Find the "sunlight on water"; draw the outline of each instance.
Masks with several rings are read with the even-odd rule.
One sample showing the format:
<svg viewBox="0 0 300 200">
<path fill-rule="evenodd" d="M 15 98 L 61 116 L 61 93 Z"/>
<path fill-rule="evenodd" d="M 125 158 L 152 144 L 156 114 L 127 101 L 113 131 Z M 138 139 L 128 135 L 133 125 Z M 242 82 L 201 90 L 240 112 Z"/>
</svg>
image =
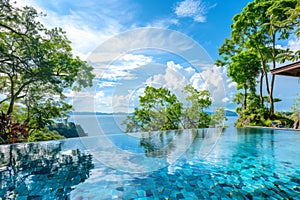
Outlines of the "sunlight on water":
<svg viewBox="0 0 300 200">
<path fill-rule="evenodd" d="M 4 145 L 0 147 L 1 165 L 1 180 L 0 197 L 5 199 L 16 196 L 21 198 L 61 199 L 68 196 L 72 199 L 108 199 L 117 198 L 121 199 L 144 198 L 178 198 L 204 199 L 211 198 L 264 198 L 272 196 L 277 199 L 284 198 L 300 198 L 300 158 L 299 154 L 300 134 L 296 131 L 267 130 L 257 129 L 237 129 L 231 128 L 225 130 L 216 144 L 210 149 L 210 153 L 203 156 L 202 147 L 206 132 L 202 130 L 194 131 L 173 131 L 152 133 L 151 137 L 141 137 L 139 146 L 127 146 L 128 156 L 114 157 L 116 152 L 107 152 L 107 146 L 98 146 L 103 137 L 91 137 L 58 141 L 33 143 L 13 145 Z M 109 167 L 103 160 L 114 160 L 118 169 L 128 169 L 123 171 Z M 153 165 L 153 161 L 162 164 L 161 169 Z M 152 167 L 156 167 L 157 170 L 144 171 Z M 186 149 L 185 145 L 190 145 L 184 153 L 180 151 Z M 178 159 L 172 156 L 182 154 Z M 135 152 L 133 158 L 129 151 Z M 129 168 L 137 170 L 128 172 Z M 102 159 L 97 158 L 102 153 Z M 128 164 L 137 166 L 125 166 Z M 140 156 L 136 157 L 137 151 Z M 141 161 L 145 162 L 140 165 Z"/>
</svg>

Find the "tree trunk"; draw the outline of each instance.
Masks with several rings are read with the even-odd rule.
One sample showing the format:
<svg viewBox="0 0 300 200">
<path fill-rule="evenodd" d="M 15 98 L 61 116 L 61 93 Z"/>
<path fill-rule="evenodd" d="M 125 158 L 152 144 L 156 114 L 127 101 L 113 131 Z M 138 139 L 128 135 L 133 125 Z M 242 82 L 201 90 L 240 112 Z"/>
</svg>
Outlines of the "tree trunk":
<svg viewBox="0 0 300 200">
<path fill-rule="evenodd" d="M 14 85 L 14 83 L 13 76 L 9 76 L 11 84 L 10 90 L 11 96 L 9 107 L 6 114 L 8 115 L 12 113 L 13 111 L 14 104 L 15 100 Z"/>
<path fill-rule="evenodd" d="M 260 94 L 261 106 L 264 107 L 264 103 L 263 92 L 263 79 L 264 75 L 265 74 L 261 73 L 260 82 Z"/>
<path fill-rule="evenodd" d="M 270 104 L 270 118 L 273 118 L 274 116 L 274 111 L 275 113 L 274 107 L 274 103 L 273 94 L 275 79 L 275 75 L 272 75 L 270 90 L 269 96 Z M 275 62 L 276 53 L 275 42 L 276 36 L 276 32 L 275 30 L 272 34 L 272 40 L 273 38 L 272 45 L 272 59 L 273 69 L 276 69 L 276 60 Z"/>
<path fill-rule="evenodd" d="M 9 107 L 6 114 L 9 115 L 13 112 L 13 109 L 15 101 L 15 96 L 13 92 L 11 92 L 11 98 L 10 102 Z"/>
<path fill-rule="evenodd" d="M 273 92 L 275 80 L 275 75 L 272 75 L 272 79 L 271 84 L 269 97 L 270 103 L 270 118 L 273 118 L 274 116 L 275 109 L 274 108 L 274 103 Z"/>
<path fill-rule="evenodd" d="M 266 86 L 266 87 L 270 102 L 270 111 L 269 115 L 271 119 L 272 118 L 274 114 L 274 108 L 273 95 L 273 91 L 274 79 L 272 76 L 271 91 L 269 85 L 269 81 L 268 77 L 267 70 L 264 60 L 261 50 L 260 50 L 258 45 L 256 44 L 257 49 L 260 56 L 260 59 L 262 67 L 263 72 L 263 76 L 265 76 Z M 273 63 L 273 67 L 275 66 Z M 274 59 L 273 60 L 274 62 Z"/>
<path fill-rule="evenodd" d="M 299 129 L 300 127 L 300 119 L 297 119 L 293 125 L 294 130 L 295 129 Z"/>
<path fill-rule="evenodd" d="M 266 83 L 266 87 L 268 95 L 270 94 L 269 81 L 267 74 L 267 70 L 264 60 L 261 50 L 260 50 L 258 45 L 256 43 L 256 47 L 258 52 L 260 56 L 260 60 L 262 68 L 262 73 L 265 78 Z"/>
<path fill-rule="evenodd" d="M 243 109 L 244 111 L 247 107 L 247 87 L 245 83 L 244 85 L 244 96 L 243 105 Z"/>
</svg>

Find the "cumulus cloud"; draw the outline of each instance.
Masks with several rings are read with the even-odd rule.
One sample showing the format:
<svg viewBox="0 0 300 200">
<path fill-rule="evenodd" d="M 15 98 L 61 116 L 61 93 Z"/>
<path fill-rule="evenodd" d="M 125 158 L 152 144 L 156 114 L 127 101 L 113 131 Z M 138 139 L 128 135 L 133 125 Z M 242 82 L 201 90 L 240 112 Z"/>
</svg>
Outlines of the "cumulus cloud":
<svg viewBox="0 0 300 200">
<path fill-rule="evenodd" d="M 107 95 L 102 91 L 97 91 L 94 96 L 94 102 L 95 108 L 94 106 L 95 111 L 99 111 L 108 113 L 112 112 L 112 97 Z"/>
<path fill-rule="evenodd" d="M 95 98 L 99 99 L 100 98 L 105 96 L 104 92 L 103 91 L 100 91 L 96 92 Z"/>
<path fill-rule="evenodd" d="M 293 51 L 298 51 L 300 48 L 300 39 L 298 38 L 294 39 L 292 39 L 288 41 L 288 48 Z"/>
<path fill-rule="evenodd" d="M 293 51 L 298 51 L 300 48 L 300 39 L 298 38 L 291 38 L 293 39 L 289 39 L 285 45 L 277 44 L 275 47 L 278 49 L 287 49 L 287 48 Z"/>
<path fill-rule="evenodd" d="M 94 28 L 86 23 L 85 19 L 87 14 L 80 14 L 73 12 L 69 15 L 61 16 L 54 12 L 47 11 L 47 17 L 44 19 L 42 19 L 47 26 L 51 28 L 56 27 L 61 27 L 65 31 L 68 38 L 73 43 L 71 44 L 73 51 L 74 55 L 76 55 L 85 60 L 92 51 L 100 44 L 111 37 L 111 36 L 119 33 L 121 29 L 121 25 L 117 21 L 113 19 L 106 19 L 109 25 L 104 28 Z"/>
<path fill-rule="evenodd" d="M 111 6 L 108 4 L 100 8 L 98 4 L 96 5 L 91 5 L 87 2 L 81 4 L 80 6 L 75 3 L 77 2 L 68 2 L 68 7 L 63 7 L 67 4 L 60 4 L 55 1 L 50 1 L 46 2 L 29 0 L 21 0 L 16 2 L 19 7 L 27 6 L 25 5 L 33 6 L 38 12 L 42 12 L 46 14 L 46 16 L 39 19 L 47 28 L 61 27 L 65 31 L 68 38 L 72 43 L 71 45 L 73 50 L 74 55 L 78 56 L 83 60 L 87 59 L 88 55 L 100 44 L 111 37 L 121 32 L 124 28 L 119 19 L 115 16 L 109 16 L 105 14 L 105 10 L 109 10 Z M 100 20 L 102 22 L 100 27 L 98 24 Z M 90 9 L 86 12 L 85 9 Z"/>
<path fill-rule="evenodd" d="M 188 84 L 192 84 L 196 88 L 201 90 L 206 89 L 210 91 L 213 101 L 213 107 L 223 107 L 225 103 L 231 99 L 225 95 L 222 76 L 216 67 L 214 66 L 210 69 L 206 69 L 198 73 L 193 67 L 185 67 L 172 61 L 170 61 L 165 64 L 165 70 L 161 73 L 153 75 L 145 79 L 145 81 L 137 87 L 133 89 L 129 87 L 123 87 L 128 88 L 126 91 L 118 92 L 112 87 L 105 87 L 103 91 L 99 91 L 99 85 L 97 89 L 90 89 L 91 93 L 83 95 L 83 97 L 79 98 L 77 97 L 77 101 L 81 99 L 81 103 L 77 102 L 79 109 L 83 111 L 83 105 L 89 104 L 90 110 L 92 109 L 96 111 L 105 112 L 133 112 L 134 108 L 139 106 L 139 96 L 143 95 L 146 85 L 150 85 L 156 87 L 164 87 L 170 89 L 182 102 L 185 98 L 182 92 L 183 87 Z M 135 63 L 144 64 L 148 59 L 138 56 L 140 59 Z M 134 60 L 135 55 L 127 55 L 124 60 Z M 139 62 L 143 59 L 145 62 Z"/>
<path fill-rule="evenodd" d="M 134 111 L 134 108 L 138 106 L 138 102 L 139 98 L 143 93 L 145 88 L 139 88 L 137 91 L 129 90 L 127 94 L 123 95 L 114 94 L 112 95 L 105 95 L 102 91 L 98 91 L 94 97 L 95 103 L 95 110 L 98 111 L 110 113 L 113 112 L 113 113 L 122 112 L 129 113 Z"/>
<path fill-rule="evenodd" d="M 238 83 L 232 82 L 230 81 L 227 85 L 228 88 L 236 88 L 237 84 Z"/>
<path fill-rule="evenodd" d="M 223 79 L 217 67 L 216 66 L 212 66 L 211 68 L 199 73 L 197 73 L 191 77 L 191 81 L 194 88 L 202 90 L 204 89 L 209 90 L 214 104 L 221 106 L 223 103 L 223 98 L 225 98 L 225 89 L 223 83 Z"/>
<path fill-rule="evenodd" d="M 203 90 L 205 89 L 210 91 L 213 100 L 215 104 L 221 105 L 224 97 L 225 99 L 225 94 L 222 77 L 219 72 L 217 68 L 214 66 L 201 72 L 197 72 L 191 67 L 185 68 L 178 64 L 176 64 L 172 61 L 167 62 L 167 67 L 164 74 L 159 74 L 147 79 L 146 84 L 151 85 L 157 87 L 165 87 L 169 89 L 174 93 L 180 98 L 182 98 L 182 92 L 181 92 L 185 85 L 190 84 L 194 87 L 199 90 Z"/>
<path fill-rule="evenodd" d="M 148 64 L 152 62 L 152 57 L 148 56 L 141 55 L 127 54 L 115 62 L 108 66 L 104 73 L 102 73 L 101 78 L 105 80 L 111 80 L 106 83 L 104 82 L 100 83 L 105 86 L 114 85 L 112 81 L 112 80 L 117 81 L 122 79 L 125 80 L 131 80 L 135 79 L 135 77 L 130 71 L 138 68 Z"/>
<path fill-rule="evenodd" d="M 216 5 L 211 6 L 207 6 L 207 4 L 206 3 L 201 1 L 202 0 L 185 0 L 183 1 L 178 3 L 177 7 L 175 9 L 175 14 L 179 17 L 190 17 L 194 19 L 194 21 L 199 22 L 206 22 L 206 15 L 209 9 L 210 9 Z"/>
<path fill-rule="evenodd" d="M 146 85 L 150 85 L 156 87 L 164 87 L 169 89 L 174 93 L 180 96 L 181 90 L 185 87 L 183 86 L 187 85 L 189 80 L 192 75 L 193 74 L 189 71 L 185 69 L 180 65 L 176 64 L 172 61 L 168 61 L 170 62 L 167 62 L 167 66 L 164 74 L 158 74 L 151 77 L 147 79 L 145 83 Z"/>
</svg>

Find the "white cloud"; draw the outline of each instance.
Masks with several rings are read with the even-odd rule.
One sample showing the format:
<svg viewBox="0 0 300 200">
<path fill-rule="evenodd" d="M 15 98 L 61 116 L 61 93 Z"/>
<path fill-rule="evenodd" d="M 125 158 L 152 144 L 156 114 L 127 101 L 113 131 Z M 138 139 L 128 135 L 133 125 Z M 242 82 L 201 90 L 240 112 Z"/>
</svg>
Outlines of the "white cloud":
<svg viewBox="0 0 300 200">
<path fill-rule="evenodd" d="M 111 101 L 112 105 L 111 104 L 112 110 L 112 112 L 121 112 L 130 113 L 134 111 L 134 107 L 135 108 L 139 106 L 139 97 L 144 94 L 145 87 L 140 87 L 142 88 L 138 88 L 135 90 L 129 90 L 127 94 L 125 95 L 114 95 L 111 97 Z"/>
<path fill-rule="evenodd" d="M 147 79 L 145 83 L 147 85 L 151 85 L 155 87 L 164 87 L 169 89 L 174 93 L 177 95 L 180 95 L 181 91 L 184 87 L 186 84 L 187 86 L 189 80 L 192 75 L 191 71 L 189 68 L 188 70 L 184 69 L 181 65 L 177 64 L 176 65 L 173 61 L 169 61 L 168 63 L 167 61 L 167 66 L 164 74 L 160 74 L 154 75 L 154 76 Z"/>
<path fill-rule="evenodd" d="M 143 94 L 144 88 L 141 88 L 136 91 L 131 91 L 133 90 L 128 91 L 128 94 L 124 95 L 106 95 L 101 91 L 96 92 L 96 94 L 94 98 L 95 100 L 95 110 L 97 111 L 110 113 L 111 112 L 115 112 L 113 113 L 120 112 L 124 112 L 129 113 L 134 111 L 134 108 L 138 106 L 138 102 L 139 96 Z"/>
<path fill-rule="evenodd" d="M 226 97 L 222 99 L 222 102 L 226 103 L 230 101 L 231 100 L 227 97 Z"/>
<path fill-rule="evenodd" d="M 221 74 L 216 66 L 212 66 L 210 69 L 206 69 L 206 70 L 200 73 L 197 73 L 192 76 L 190 80 L 191 80 L 193 87 L 194 87 L 201 90 L 205 89 L 209 91 L 211 95 L 214 104 L 218 105 L 219 106 L 223 106 L 223 98 L 225 98 L 225 87 L 224 89 L 222 74 Z"/>
<path fill-rule="evenodd" d="M 85 60 L 90 53 L 99 45 L 106 40 L 115 35 L 121 32 L 125 28 L 120 24 L 121 19 L 116 16 L 109 16 L 105 13 L 113 6 L 108 3 L 104 5 L 96 4 L 93 2 L 82 2 L 80 6 L 75 2 L 66 2 L 67 4 L 60 4 L 55 1 L 50 1 L 46 2 L 29 0 L 19 0 L 17 4 L 20 7 L 27 5 L 32 6 L 39 12 L 43 12 L 47 15 L 39 20 L 48 28 L 61 27 L 66 33 L 67 37 L 72 43 L 73 54 Z M 48 5 L 52 9 L 46 8 Z M 62 7 L 67 5 L 70 7 Z M 100 20 L 102 22 L 99 24 Z"/>
<path fill-rule="evenodd" d="M 186 84 L 188 84 L 188 81 L 193 75 L 194 70 L 190 70 L 193 68 L 184 68 L 180 65 L 176 64 L 172 61 L 168 61 L 166 65 L 165 74 L 158 74 L 153 76 L 149 78 L 142 84 L 134 90 L 128 90 L 128 93 L 124 95 L 112 94 L 114 95 L 97 95 L 99 96 L 96 100 L 95 105 L 97 110 L 105 108 L 109 108 L 112 110 L 107 110 L 107 112 L 133 112 L 134 108 L 138 106 L 139 102 L 139 96 L 143 95 L 146 85 L 151 85 L 157 87 L 165 87 L 169 89 L 178 96 L 182 95 L 181 91 Z M 129 55 L 122 59 L 122 61 L 126 60 L 127 61 L 132 61 L 135 63 L 144 64 L 151 60 L 145 58 L 140 55 L 134 56 L 136 55 Z M 143 60 L 145 62 L 137 62 Z M 140 58 L 135 60 L 134 58 Z"/>
<path fill-rule="evenodd" d="M 198 58 L 200 53 L 200 59 L 203 61 L 201 55 L 205 56 L 206 52 L 192 40 L 179 32 L 166 29 L 152 28 L 148 28 L 136 29 L 128 31 L 114 37 L 109 40 L 104 42 L 89 58 L 92 62 L 108 62 L 114 60 L 125 52 L 129 52 L 135 50 L 148 48 L 155 49 L 160 49 L 179 54 L 182 56 L 190 56 L 185 59 L 189 59 L 191 57 Z M 194 51 L 197 56 L 193 54 Z M 203 58 L 206 59 L 207 57 Z"/>
<path fill-rule="evenodd" d="M 152 23 L 147 26 L 150 27 L 165 28 L 167 28 L 172 25 L 178 25 L 179 22 L 178 19 L 166 18 L 163 19 L 161 19 L 153 21 Z"/>
<path fill-rule="evenodd" d="M 151 85 L 155 87 L 165 87 L 169 89 L 182 101 L 184 100 L 184 95 L 182 94 L 182 90 L 186 84 L 191 84 L 198 89 L 205 89 L 209 90 L 213 99 L 213 107 L 220 106 L 224 106 L 224 103 L 228 102 L 229 98 L 225 96 L 222 80 L 222 74 L 214 67 L 197 73 L 193 68 L 189 67 L 185 68 L 179 64 L 170 61 L 166 63 L 166 67 L 164 73 L 154 75 L 146 80 L 145 82 L 134 89 L 130 89 L 125 93 L 120 94 L 119 92 L 109 90 L 105 91 L 95 91 L 95 89 L 90 89 L 91 93 L 87 94 L 83 93 L 82 98 L 78 98 L 78 94 L 76 100 L 77 110 L 85 110 L 86 104 L 89 104 L 89 110 L 93 110 L 103 112 L 132 112 L 139 104 L 139 98 L 143 93 L 146 85 Z M 125 60 L 134 60 L 135 55 L 128 55 Z M 136 57 L 143 58 L 138 60 L 148 60 L 144 58 L 138 56 Z M 143 62 L 139 63 L 143 65 Z"/>
<path fill-rule="evenodd" d="M 112 101 L 112 108 L 113 112 L 127 112 L 125 113 L 131 112 L 133 111 L 133 107 L 132 109 L 130 102 L 131 98 L 130 97 L 131 95 L 129 94 L 127 95 L 123 95 L 113 96 Z"/>
<path fill-rule="evenodd" d="M 144 65 L 149 63 L 152 62 L 152 57 L 141 55 L 127 54 L 123 56 L 122 61 L 123 61 L 122 64 L 126 66 L 126 69 L 132 69 L 137 68 Z"/>
<path fill-rule="evenodd" d="M 103 91 L 97 91 L 95 95 L 94 96 L 94 109 L 95 111 L 106 112 L 108 113 L 112 112 L 112 97 L 110 96 L 105 95 Z"/>
<path fill-rule="evenodd" d="M 68 89 L 62 93 L 68 98 L 72 98 L 74 95 L 74 91 L 70 90 L 72 89 Z"/>
<path fill-rule="evenodd" d="M 180 64 L 176 64 L 172 61 L 167 62 L 167 67 L 164 74 L 159 74 L 147 79 L 146 84 L 151 85 L 157 87 L 165 87 L 171 90 L 179 99 L 183 100 L 183 96 L 182 92 L 181 92 L 185 85 L 190 84 L 194 87 L 199 90 L 203 90 L 205 89 L 210 91 L 212 99 L 214 104 L 221 106 L 225 102 L 221 101 L 225 98 L 225 92 L 223 84 L 223 80 L 216 66 L 212 66 L 210 69 L 206 69 L 202 72 L 196 73 L 194 69 L 190 67 L 184 69 Z"/>
<path fill-rule="evenodd" d="M 108 81 L 104 80 L 106 81 L 100 81 L 102 82 L 98 83 L 98 88 L 111 87 L 116 86 L 118 83 L 112 81 Z"/>
<path fill-rule="evenodd" d="M 113 81 L 122 80 L 131 80 L 136 79 L 130 71 L 138 68 L 148 64 L 152 62 L 152 57 L 148 56 L 141 55 L 127 54 L 121 58 L 110 65 L 107 68 L 104 73 L 101 74 L 101 78 L 109 80 L 115 80 Z M 108 83 L 102 82 L 101 84 L 107 85 L 105 86 L 113 85 L 111 81 L 108 81 Z"/>
<path fill-rule="evenodd" d="M 185 0 L 181 2 L 180 2 L 175 9 L 175 14 L 179 17 L 190 17 L 194 19 L 194 21 L 199 22 L 206 22 L 206 16 L 205 16 L 209 9 L 215 6 L 215 5 L 208 7 L 205 2 L 203 2 L 200 0 Z"/>
<path fill-rule="evenodd" d="M 232 82 L 230 81 L 228 85 L 226 86 L 229 88 L 236 88 L 237 84 L 238 83 Z"/>
<path fill-rule="evenodd" d="M 288 48 L 293 51 L 297 51 L 300 50 L 300 39 L 298 38 L 294 39 L 292 39 L 288 41 Z"/>
<path fill-rule="evenodd" d="M 88 13 L 80 14 L 77 12 L 73 12 L 69 15 L 65 15 L 61 16 L 54 12 L 47 11 L 47 15 L 43 21 L 49 28 L 57 27 L 61 27 L 65 31 L 68 38 L 72 43 L 71 45 L 73 50 L 74 55 L 78 56 L 82 59 L 86 59 L 89 54 L 100 44 L 111 37 L 111 36 L 115 35 L 119 33 L 121 29 L 121 25 L 117 21 L 113 19 L 106 19 L 106 24 L 112 24 L 101 28 L 97 27 L 90 26 L 85 19 L 91 15 Z"/>
<path fill-rule="evenodd" d="M 105 95 L 103 91 L 99 91 L 97 92 L 96 93 L 95 98 L 98 98 L 96 99 L 104 97 Z"/>
<path fill-rule="evenodd" d="M 296 51 L 300 50 L 300 39 L 298 38 L 292 38 L 288 40 L 287 43 L 283 44 L 285 45 L 279 44 L 278 43 L 275 47 L 278 49 L 290 49 L 292 51 Z M 280 65 L 280 63 L 276 63 L 279 65 Z"/>
</svg>

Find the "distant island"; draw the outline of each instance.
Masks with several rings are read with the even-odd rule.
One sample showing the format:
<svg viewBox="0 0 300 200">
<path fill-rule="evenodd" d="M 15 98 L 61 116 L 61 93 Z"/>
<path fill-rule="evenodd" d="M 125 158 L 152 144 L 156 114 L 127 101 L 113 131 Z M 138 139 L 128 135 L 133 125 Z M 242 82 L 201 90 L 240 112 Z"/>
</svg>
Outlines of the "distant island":
<svg viewBox="0 0 300 200">
<path fill-rule="evenodd" d="M 114 113 L 110 113 L 94 112 L 72 112 L 68 114 L 71 115 L 129 115 L 133 113 L 118 112 Z"/>
<path fill-rule="evenodd" d="M 110 113 L 96 112 L 72 112 L 68 114 L 71 115 L 132 115 L 132 113 L 118 112 L 114 113 Z M 237 118 L 238 114 L 236 112 L 228 110 L 225 110 L 226 117 L 227 116 L 236 116 Z M 208 114 L 212 114 L 212 112 L 207 112 Z"/>
<path fill-rule="evenodd" d="M 226 117 L 227 116 L 236 116 L 237 118 L 238 114 L 236 112 L 228 110 L 225 110 Z"/>
</svg>

